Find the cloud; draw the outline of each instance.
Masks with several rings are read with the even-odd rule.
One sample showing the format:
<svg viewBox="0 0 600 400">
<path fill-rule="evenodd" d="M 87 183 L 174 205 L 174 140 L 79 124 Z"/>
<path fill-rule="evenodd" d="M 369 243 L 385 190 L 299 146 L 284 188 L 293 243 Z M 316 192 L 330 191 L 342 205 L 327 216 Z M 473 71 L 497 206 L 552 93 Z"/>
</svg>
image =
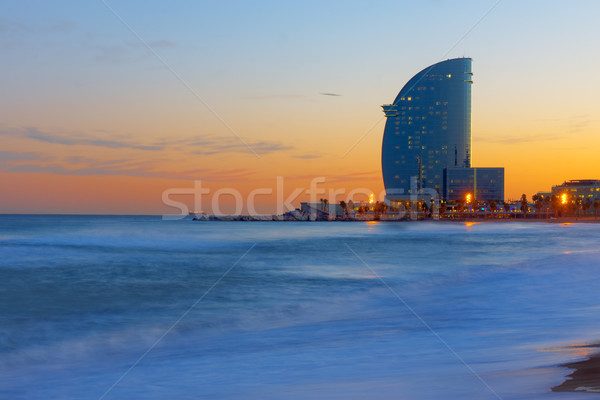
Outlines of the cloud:
<svg viewBox="0 0 600 400">
<path fill-rule="evenodd" d="M 171 171 L 158 168 L 154 160 L 150 161 L 141 161 L 121 159 L 117 160 L 99 161 L 83 158 L 72 160 L 70 156 L 67 160 L 77 161 L 79 165 L 62 165 L 58 163 L 44 163 L 34 160 L 27 160 L 26 162 L 14 161 L 0 159 L 0 171 L 9 172 L 20 172 L 31 173 L 40 172 L 64 175 L 87 176 L 97 175 L 146 177 L 153 178 L 197 180 L 216 181 L 220 182 L 237 181 L 247 178 L 255 174 L 254 170 L 242 168 L 227 170 L 200 169 L 184 171 Z"/>
<path fill-rule="evenodd" d="M 371 181 L 376 180 L 381 178 L 381 171 L 377 170 L 361 172 L 350 172 L 343 174 L 314 174 L 298 175 L 286 176 L 287 179 L 302 180 L 309 179 L 313 179 L 318 177 L 322 177 L 326 178 L 326 182 L 338 182 Z"/>
<path fill-rule="evenodd" d="M 300 94 L 265 94 L 267 95 L 262 95 L 246 96 L 243 98 L 253 100 L 284 100 L 286 99 L 291 100 L 310 100 L 307 96 Z"/>
<path fill-rule="evenodd" d="M 290 157 L 300 159 L 307 159 L 305 160 L 311 159 L 315 159 L 323 157 L 321 156 L 323 155 L 311 154 L 304 154 L 302 155 L 293 155 Z"/>
<path fill-rule="evenodd" d="M 259 140 L 247 138 L 242 139 L 232 136 L 200 135 L 184 138 L 165 138 L 144 142 L 137 141 L 130 138 L 117 137 L 109 132 L 101 135 L 92 135 L 80 133 L 63 133 L 42 131 L 34 127 L 26 127 L 21 129 L 6 129 L 0 130 L 0 135 L 25 138 L 45 143 L 68 146 L 88 146 L 115 149 L 124 149 L 155 152 L 169 150 L 179 151 L 184 153 L 198 155 L 213 155 L 229 153 L 243 153 L 252 154 L 248 146 L 255 152 L 260 155 L 283 151 L 294 150 L 293 146 L 283 144 L 277 141 Z"/>
<path fill-rule="evenodd" d="M 342 96 L 341 94 L 326 92 L 322 92 L 319 94 L 326 96 L 332 96 L 337 97 Z"/>
<path fill-rule="evenodd" d="M 54 159 L 54 157 L 47 154 L 36 152 L 26 152 L 4 151 L 0 151 L 0 162 L 10 162 L 33 161 L 49 161 Z"/>
<path fill-rule="evenodd" d="M 76 30 L 77 26 L 76 24 L 70 21 L 63 20 L 59 20 L 43 24 L 30 24 L 15 20 L 8 20 L 0 17 L 0 32 L 7 33 L 12 33 L 21 35 L 24 34 L 35 34 L 70 33 Z"/>
<path fill-rule="evenodd" d="M 569 132 L 574 133 L 580 132 L 592 122 L 591 118 L 590 120 L 588 113 L 583 115 L 579 115 L 571 117 L 568 122 Z"/>
<path fill-rule="evenodd" d="M 158 144 L 144 144 L 123 140 L 96 138 L 78 134 L 67 136 L 59 134 L 41 131 L 36 128 L 30 127 L 26 127 L 24 130 L 24 136 L 30 139 L 48 143 L 66 145 L 71 146 L 76 145 L 102 147 L 117 149 L 120 148 L 140 150 L 153 151 L 164 150 L 166 146 Z"/>
<path fill-rule="evenodd" d="M 224 137 L 206 136 L 196 136 L 180 143 L 189 148 L 195 149 L 190 152 L 197 155 L 210 155 L 235 152 L 242 153 L 249 153 L 248 146 L 259 155 L 263 155 L 274 152 L 286 151 L 294 149 L 294 147 L 276 142 L 261 140 L 244 139 L 244 142 L 236 137 L 228 136 Z"/>
<path fill-rule="evenodd" d="M 537 135 L 509 135 L 493 137 L 484 137 L 478 136 L 473 138 L 473 142 L 474 141 L 485 143 L 516 145 L 524 143 L 549 141 L 553 141 L 561 138 L 555 134 L 539 134 Z"/>
</svg>

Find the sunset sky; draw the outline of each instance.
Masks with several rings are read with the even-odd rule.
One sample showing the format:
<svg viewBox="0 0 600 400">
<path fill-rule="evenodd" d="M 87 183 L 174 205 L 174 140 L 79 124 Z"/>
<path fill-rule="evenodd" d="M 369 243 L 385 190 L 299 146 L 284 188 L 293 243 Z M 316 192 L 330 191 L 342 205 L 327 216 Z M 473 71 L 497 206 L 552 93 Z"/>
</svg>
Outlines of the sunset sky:
<svg viewBox="0 0 600 400">
<path fill-rule="evenodd" d="M 547 189 L 568 179 L 600 179 L 600 54 L 597 49 L 600 38 L 600 1 L 454 1 L 324 2 L 229 1 L 225 2 L 89 1 L 0 1 L 0 46 L 3 61 L 0 76 L 0 213 L 47 213 L 158 214 L 178 211 L 163 204 L 162 193 L 168 189 L 193 188 L 195 180 L 211 191 L 201 207 L 210 212 L 211 195 L 224 187 L 238 191 L 245 200 L 252 189 L 273 189 L 273 195 L 258 194 L 257 211 L 275 212 L 277 176 L 283 177 L 285 196 L 299 188 L 308 189 L 313 177 L 326 177 L 322 188 L 350 191 L 359 187 L 379 194 L 383 189 L 380 160 L 384 120 L 380 104 L 391 103 L 406 81 L 422 69 L 444 59 L 464 56 L 473 58 L 472 137 L 472 166 L 506 167 L 506 198 L 513 199 Z M 230 211 L 232 196 L 222 196 L 222 211 Z M 179 197 L 191 205 L 190 195 Z"/>
</svg>

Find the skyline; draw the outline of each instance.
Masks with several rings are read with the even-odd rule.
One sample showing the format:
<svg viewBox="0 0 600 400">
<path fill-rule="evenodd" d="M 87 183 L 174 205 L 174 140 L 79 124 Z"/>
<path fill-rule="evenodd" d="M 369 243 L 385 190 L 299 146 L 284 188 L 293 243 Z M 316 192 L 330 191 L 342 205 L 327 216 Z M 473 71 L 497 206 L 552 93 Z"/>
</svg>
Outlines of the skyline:
<svg viewBox="0 0 600 400">
<path fill-rule="evenodd" d="M 543 191 L 570 179 L 599 179 L 600 167 L 595 150 L 600 144 L 596 94 L 600 88 L 599 57 L 587 46 L 600 38 L 595 16 L 600 4 L 582 1 L 570 5 L 557 2 L 464 2 L 430 1 L 423 4 L 378 3 L 360 7 L 359 3 L 297 4 L 196 3 L 174 8 L 155 2 L 36 3 L 35 7 L 1 0 L 0 45 L 6 58 L 0 97 L 0 183 L 4 187 L 0 213 L 161 213 L 170 210 L 160 202 L 163 190 L 193 186 L 194 180 L 201 180 L 214 191 L 230 186 L 245 194 L 258 187 L 275 187 L 276 176 L 284 176 L 289 190 L 306 186 L 315 176 L 327 177 L 326 189 L 367 187 L 377 194 L 384 190 L 379 161 L 385 121 L 379 105 L 390 103 L 404 83 L 425 65 L 461 56 L 473 58 L 472 165 L 503 165 L 506 172 L 506 198 L 511 199 Z M 274 205 L 262 204 L 265 212 Z"/>
</svg>

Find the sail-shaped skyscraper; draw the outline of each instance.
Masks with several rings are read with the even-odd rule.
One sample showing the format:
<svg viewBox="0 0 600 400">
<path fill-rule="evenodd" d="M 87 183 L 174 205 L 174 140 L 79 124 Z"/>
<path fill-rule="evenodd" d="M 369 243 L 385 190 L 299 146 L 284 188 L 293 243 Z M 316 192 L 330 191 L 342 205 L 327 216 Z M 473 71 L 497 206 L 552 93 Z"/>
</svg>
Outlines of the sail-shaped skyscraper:
<svg viewBox="0 0 600 400">
<path fill-rule="evenodd" d="M 420 193 L 426 190 L 429 194 L 434 190 L 442 197 L 447 197 L 444 181 L 446 172 L 471 167 L 471 110 L 472 60 L 468 58 L 457 58 L 440 62 L 425 68 L 408 81 L 400 91 L 393 103 L 382 106 L 387 119 L 384 132 L 382 147 L 382 171 L 387 197 L 391 200 L 406 200 L 416 192 Z M 502 193 L 503 197 L 503 169 L 502 172 Z"/>
</svg>

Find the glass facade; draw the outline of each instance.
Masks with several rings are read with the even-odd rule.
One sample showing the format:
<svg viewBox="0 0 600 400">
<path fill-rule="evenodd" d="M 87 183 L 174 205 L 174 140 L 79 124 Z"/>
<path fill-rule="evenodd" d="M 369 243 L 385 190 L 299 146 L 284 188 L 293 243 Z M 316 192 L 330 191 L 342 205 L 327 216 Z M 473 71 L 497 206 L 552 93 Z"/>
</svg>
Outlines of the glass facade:
<svg viewBox="0 0 600 400">
<path fill-rule="evenodd" d="M 504 168 L 493 168 L 489 167 L 481 168 L 467 168 L 451 167 L 444 170 L 444 183 L 443 196 L 446 200 L 451 201 L 464 200 L 469 193 L 475 201 L 504 201 Z"/>
<path fill-rule="evenodd" d="M 392 104 L 382 106 L 387 119 L 384 132 L 382 148 L 382 169 L 385 188 L 389 199 L 402 199 L 411 195 L 411 177 L 414 181 L 417 191 L 427 188 L 436 190 L 442 196 L 444 168 L 455 167 L 470 168 L 471 134 L 471 95 L 472 75 L 470 58 L 458 58 L 444 61 L 433 65 L 421 71 L 406 83 Z"/>
</svg>

